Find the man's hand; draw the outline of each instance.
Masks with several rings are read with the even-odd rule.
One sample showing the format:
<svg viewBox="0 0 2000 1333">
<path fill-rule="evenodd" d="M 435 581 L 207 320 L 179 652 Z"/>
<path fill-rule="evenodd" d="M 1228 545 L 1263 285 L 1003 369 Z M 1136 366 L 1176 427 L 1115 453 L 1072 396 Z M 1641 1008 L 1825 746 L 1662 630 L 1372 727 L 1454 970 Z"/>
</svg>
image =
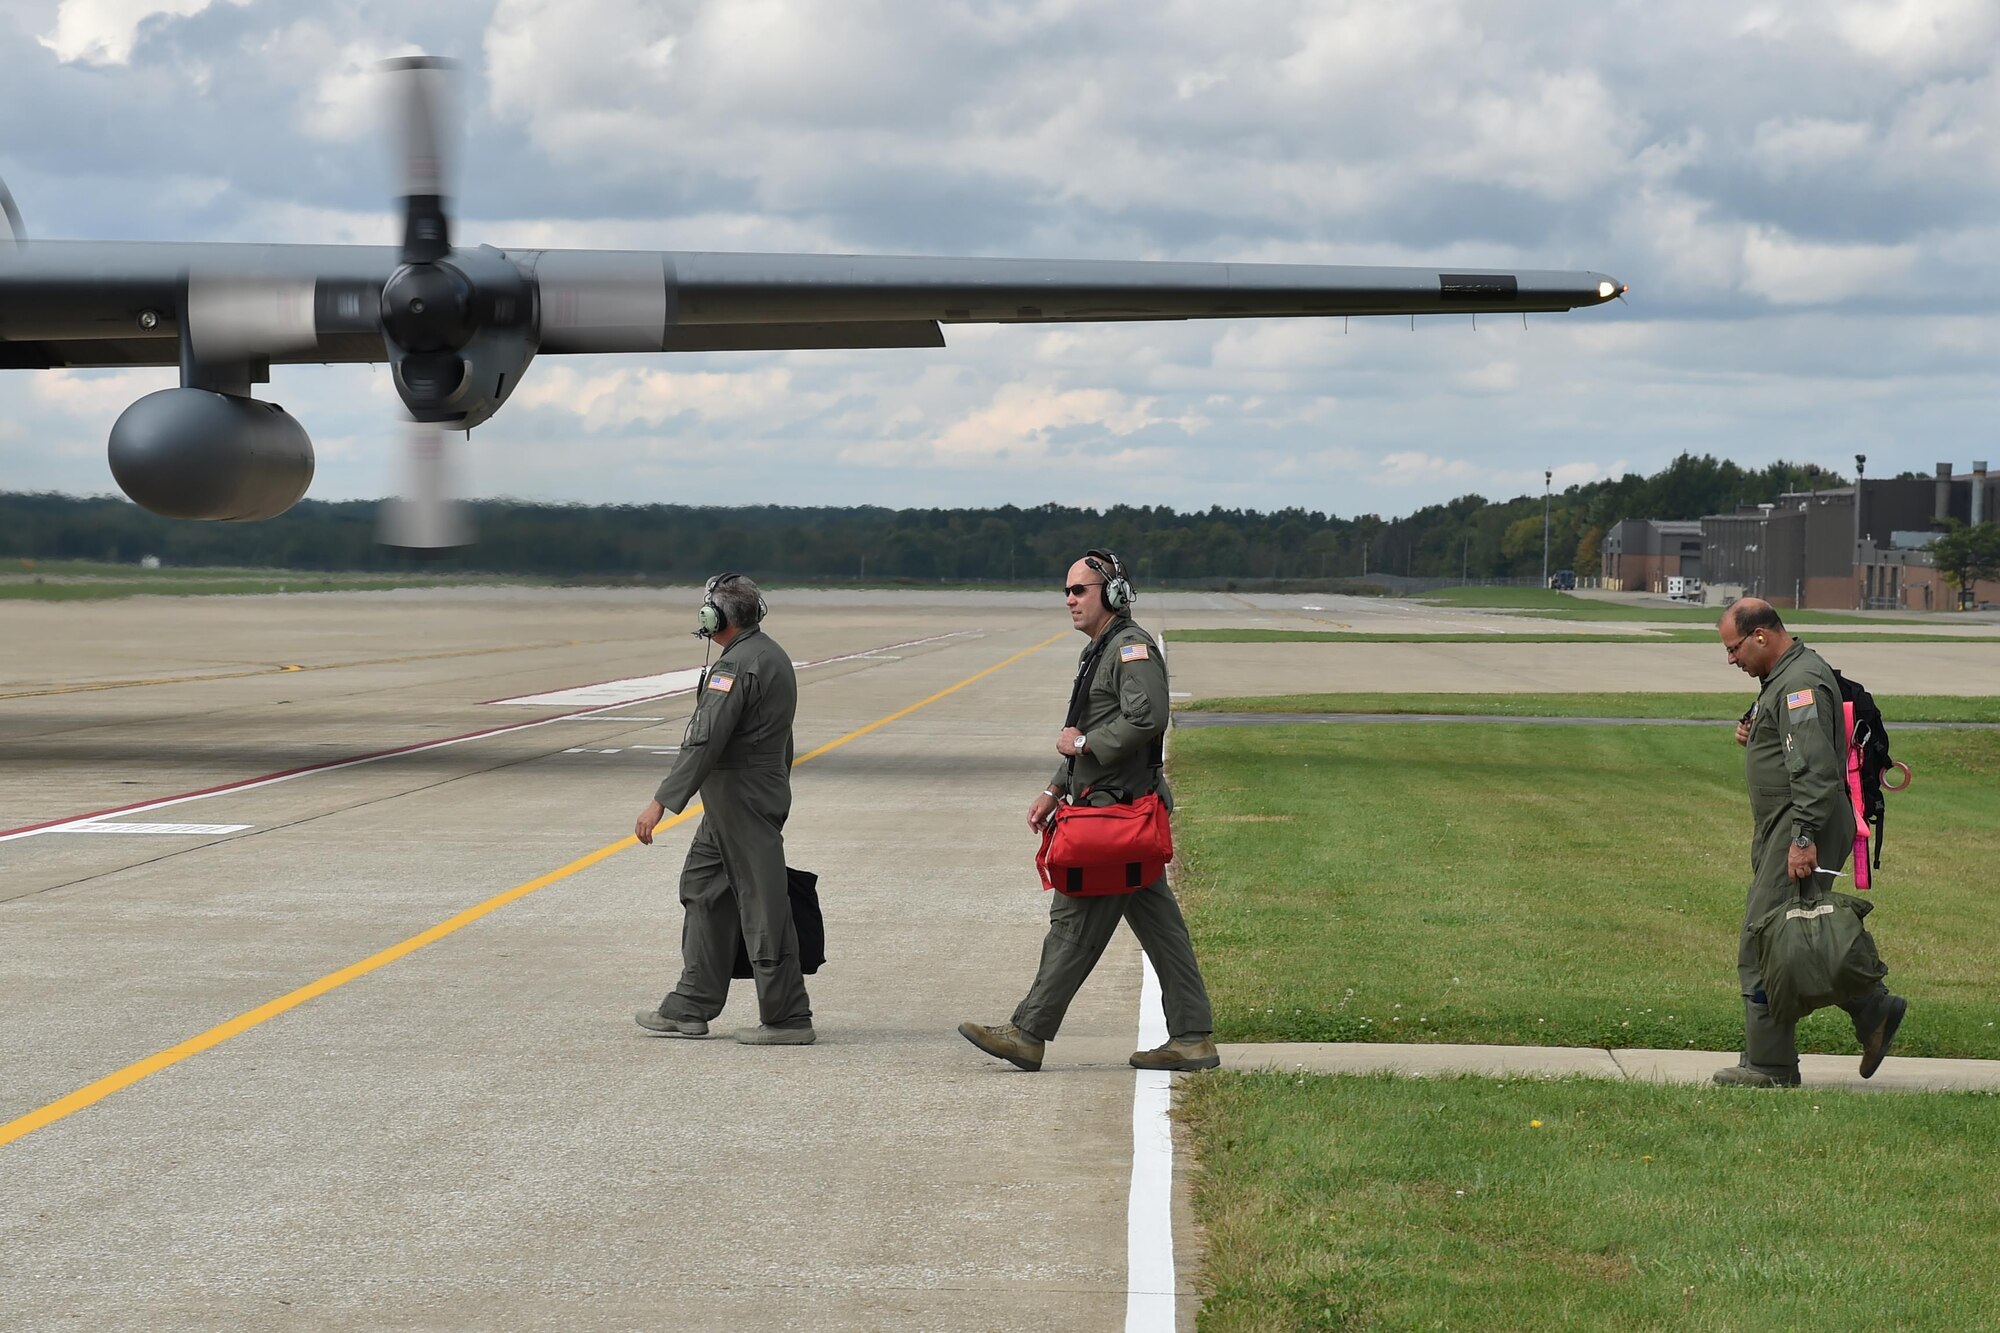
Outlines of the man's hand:
<svg viewBox="0 0 2000 1333">
<path fill-rule="evenodd" d="M 1061 757 L 1070 758 L 1083 753 L 1078 744 L 1085 734 L 1075 727 L 1065 727 L 1059 735 L 1057 743 L 1057 752 Z"/>
<path fill-rule="evenodd" d="M 665 815 L 665 808 L 656 800 L 651 802 L 642 810 L 635 823 L 634 835 L 640 843 L 646 845 L 652 845 L 654 830 Z"/>
<path fill-rule="evenodd" d="M 1039 833 L 1043 831 L 1060 802 L 1058 797 L 1050 795 L 1046 791 L 1031 804 L 1027 819 L 1028 825 L 1032 831 Z"/>
<path fill-rule="evenodd" d="M 1788 871 L 1793 881 L 1803 881 L 1809 879 L 1817 868 L 1817 852 L 1815 847 L 1801 848 L 1794 844 L 1788 850 Z"/>
<path fill-rule="evenodd" d="M 1747 747 L 1747 741 L 1749 737 L 1752 722 L 1746 717 L 1738 722 L 1735 733 L 1735 740 L 1738 745 Z"/>
</svg>

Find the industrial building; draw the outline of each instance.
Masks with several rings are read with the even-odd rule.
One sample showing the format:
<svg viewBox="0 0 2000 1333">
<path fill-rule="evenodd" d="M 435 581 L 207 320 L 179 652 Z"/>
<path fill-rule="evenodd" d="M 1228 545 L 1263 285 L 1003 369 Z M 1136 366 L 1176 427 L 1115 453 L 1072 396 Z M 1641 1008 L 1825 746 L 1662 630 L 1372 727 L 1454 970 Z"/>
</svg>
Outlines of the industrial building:
<svg viewBox="0 0 2000 1333">
<path fill-rule="evenodd" d="M 1948 516 L 1970 524 L 2000 519 L 2000 481 L 1981 460 L 1966 474 L 1955 474 L 1951 464 L 1937 464 L 1935 478 L 1861 480 L 1851 486 L 1782 495 L 1774 504 L 1743 506 L 1734 513 L 1705 516 L 1697 522 L 1630 520 L 1614 525 L 1602 543 L 1602 572 L 1606 588 L 1666 592 L 1668 577 L 1701 578 L 1706 601 L 1719 605 L 1741 596 L 1757 596 L 1787 608 L 1943 610 L 1957 605 L 1957 595 L 1933 566 L 1928 549 Z M 1988 581 L 1974 588 L 1976 603 L 2000 602 L 2000 583 Z"/>
</svg>

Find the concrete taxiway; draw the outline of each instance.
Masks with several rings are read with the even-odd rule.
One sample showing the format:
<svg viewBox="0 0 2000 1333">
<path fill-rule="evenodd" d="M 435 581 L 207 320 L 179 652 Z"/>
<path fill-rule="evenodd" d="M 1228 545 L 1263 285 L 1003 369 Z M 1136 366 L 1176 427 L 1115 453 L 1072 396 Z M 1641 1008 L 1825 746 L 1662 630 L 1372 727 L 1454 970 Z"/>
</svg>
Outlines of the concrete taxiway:
<svg viewBox="0 0 2000 1333">
<path fill-rule="evenodd" d="M 657 1000 L 677 972 L 674 879 L 693 821 L 664 829 L 655 848 L 619 847 L 679 740 L 689 698 L 550 694 L 699 667 L 702 645 L 687 635 L 696 593 L 474 590 L 0 605 L 0 1126 L 0 1327 L 572 1327 L 1102 1330 L 1171 1292 L 1174 1325 L 1193 1327 L 1195 1255 L 1142 1271 L 1166 1291 L 1139 1291 L 1128 1254 L 1141 959 L 1121 932 L 1037 1076 L 986 1060 L 952 1032 L 960 1017 L 1004 1018 L 1030 979 L 1046 917 L 1022 814 L 1048 774 L 1077 642 L 1054 595 L 850 591 L 776 594 L 769 629 L 802 667 L 798 744 L 797 795 L 789 859 L 820 873 L 831 962 L 811 983 L 821 1041 L 811 1048 L 753 1049 L 727 1039 L 755 1016 L 745 982 L 709 1042 L 645 1038 L 629 1012 Z M 1172 652 L 1175 690 L 1200 695 L 1347 689 L 1739 689 L 1717 649 L 1682 645 L 1187 645 Z M 1378 604 L 1174 593 L 1141 603 L 1148 624 L 1263 624 L 1273 616 L 1422 617 Z M 2000 653 L 1992 644 L 1896 645 L 1898 690 L 2000 692 Z M 1523 622 L 1453 612 L 1451 631 Z"/>
</svg>

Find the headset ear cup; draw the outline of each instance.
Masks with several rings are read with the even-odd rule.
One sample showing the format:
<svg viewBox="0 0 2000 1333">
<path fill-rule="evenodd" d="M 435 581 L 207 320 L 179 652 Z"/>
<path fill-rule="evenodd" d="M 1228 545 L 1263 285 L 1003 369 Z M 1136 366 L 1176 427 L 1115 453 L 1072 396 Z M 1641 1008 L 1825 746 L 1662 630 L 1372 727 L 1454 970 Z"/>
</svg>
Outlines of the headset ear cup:
<svg viewBox="0 0 2000 1333">
<path fill-rule="evenodd" d="M 705 601 L 700 610 L 698 616 L 701 634 L 705 637 L 711 636 L 727 626 L 727 617 L 720 607 L 711 601 Z"/>
</svg>

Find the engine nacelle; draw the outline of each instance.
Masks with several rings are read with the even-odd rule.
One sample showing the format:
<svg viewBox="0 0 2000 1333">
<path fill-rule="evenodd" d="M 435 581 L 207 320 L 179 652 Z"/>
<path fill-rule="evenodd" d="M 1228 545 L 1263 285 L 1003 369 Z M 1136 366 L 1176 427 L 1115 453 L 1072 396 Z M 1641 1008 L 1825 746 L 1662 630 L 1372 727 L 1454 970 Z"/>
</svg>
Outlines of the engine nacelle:
<svg viewBox="0 0 2000 1333">
<path fill-rule="evenodd" d="M 156 391 L 131 404 L 113 425 L 109 441 L 109 467 L 124 492 L 142 507 L 167 517 L 210 520 L 262 520 L 286 511 L 306 492 L 314 472 L 313 450 L 303 426 L 276 404 L 200 389 L 182 387 Z"/>
</svg>

